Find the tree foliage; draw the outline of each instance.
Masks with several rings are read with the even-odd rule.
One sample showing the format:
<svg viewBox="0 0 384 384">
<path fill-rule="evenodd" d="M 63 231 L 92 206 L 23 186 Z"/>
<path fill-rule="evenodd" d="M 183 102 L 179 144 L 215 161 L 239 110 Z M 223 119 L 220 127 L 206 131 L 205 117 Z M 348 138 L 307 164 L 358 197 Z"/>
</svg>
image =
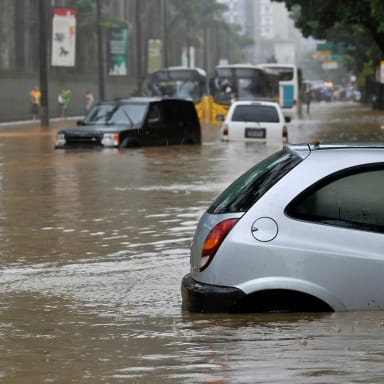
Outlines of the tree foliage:
<svg viewBox="0 0 384 384">
<path fill-rule="evenodd" d="M 192 1 L 178 0 L 167 0 L 168 26 L 168 30 L 172 31 L 173 41 L 182 45 L 194 45 L 197 49 L 202 48 L 204 42 L 204 38 L 203 34 L 205 29 L 208 29 L 216 34 L 216 43 L 221 51 L 226 51 L 225 47 L 230 45 L 231 49 L 231 53 L 234 59 L 241 61 L 243 52 L 242 48 L 252 43 L 241 31 L 241 29 L 227 23 L 223 18 L 223 14 L 228 8 L 225 4 L 217 2 L 216 0 L 196 0 Z"/>
<path fill-rule="evenodd" d="M 223 18 L 223 14 L 229 7 L 214 0 L 196 0 L 192 1 L 178 0 L 163 0 L 166 11 L 166 27 L 168 31 L 168 45 L 170 60 L 170 64 L 176 65 L 180 58 L 182 49 L 187 46 L 194 46 L 199 54 L 204 51 L 205 38 L 204 31 L 208 30 L 215 35 L 215 43 L 218 52 L 228 55 L 229 50 L 233 61 L 241 61 L 243 57 L 243 48 L 253 42 L 243 32 L 238 26 L 228 24 Z M 79 41 L 79 48 L 82 56 L 79 61 L 83 65 L 89 68 L 92 64 L 89 60 L 95 55 L 96 43 L 96 14 L 97 0 L 68 0 L 70 5 L 76 8 L 78 12 L 78 24 L 79 36 L 87 36 L 86 43 Z M 140 1 L 140 13 L 142 33 L 143 38 L 161 38 L 161 23 L 163 23 L 159 0 Z M 106 29 L 110 27 L 128 27 L 133 33 L 137 20 L 133 18 L 129 21 L 110 14 L 110 10 L 114 0 L 101 0 L 102 26 Z M 135 1 L 136 7 L 139 1 Z"/>
<path fill-rule="evenodd" d="M 302 34 L 306 37 L 310 36 L 316 39 L 323 39 L 330 42 L 343 43 L 348 48 L 346 52 L 343 52 L 346 58 L 345 63 L 350 69 L 360 72 L 367 68 L 367 64 L 376 65 L 384 55 L 384 0 L 362 0 L 356 1 L 334 0 L 272 0 L 278 2 L 285 2 L 287 7 L 295 21 L 296 27 L 301 30 Z"/>
</svg>

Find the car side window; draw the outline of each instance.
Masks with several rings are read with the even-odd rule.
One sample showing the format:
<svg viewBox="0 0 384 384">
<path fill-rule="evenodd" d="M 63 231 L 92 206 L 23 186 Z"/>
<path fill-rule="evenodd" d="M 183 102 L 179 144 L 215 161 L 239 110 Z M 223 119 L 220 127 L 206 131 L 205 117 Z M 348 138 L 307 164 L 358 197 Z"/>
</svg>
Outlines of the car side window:
<svg viewBox="0 0 384 384">
<path fill-rule="evenodd" d="M 148 122 L 149 123 L 156 123 L 160 122 L 161 118 L 161 109 L 159 103 L 153 103 L 152 105 L 151 103 L 148 113 L 148 118 L 147 116 Z"/>
<path fill-rule="evenodd" d="M 332 178 L 322 182 L 302 194 L 297 198 L 287 207 L 286 212 L 291 217 L 304 220 L 337 226 L 384 233 L 384 204 L 381 193 L 384 187 L 384 169 L 376 169 L 366 170 L 341 175 L 339 174 Z"/>
</svg>

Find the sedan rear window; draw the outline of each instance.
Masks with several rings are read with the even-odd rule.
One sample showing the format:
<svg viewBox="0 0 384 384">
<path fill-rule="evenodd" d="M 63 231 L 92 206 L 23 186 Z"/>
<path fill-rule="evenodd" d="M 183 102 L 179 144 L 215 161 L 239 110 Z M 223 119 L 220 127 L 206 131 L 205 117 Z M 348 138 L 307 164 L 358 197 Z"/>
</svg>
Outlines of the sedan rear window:
<svg viewBox="0 0 384 384">
<path fill-rule="evenodd" d="M 236 107 L 232 116 L 232 121 L 237 122 L 259 122 L 276 123 L 280 122 L 279 116 L 278 112 L 276 108 L 272 106 L 258 105 L 240 105 Z"/>
<path fill-rule="evenodd" d="M 236 212 L 245 212 L 273 186 L 285 175 L 299 163 L 303 160 L 292 153 L 281 150 L 265 159 L 249 170 L 232 183 L 214 202 L 208 209 L 208 213 L 218 214 Z"/>
</svg>

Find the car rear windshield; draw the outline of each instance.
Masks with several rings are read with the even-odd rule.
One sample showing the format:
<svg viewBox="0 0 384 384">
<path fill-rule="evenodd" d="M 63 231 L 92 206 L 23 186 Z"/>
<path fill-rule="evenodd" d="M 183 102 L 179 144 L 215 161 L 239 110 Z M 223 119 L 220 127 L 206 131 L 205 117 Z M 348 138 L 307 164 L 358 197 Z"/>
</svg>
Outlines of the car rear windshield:
<svg viewBox="0 0 384 384">
<path fill-rule="evenodd" d="M 268 157 L 246 172 L 236 180 L 222 193 L 218 197 L 208 209 L 208 213 L 216 214 L 236 212 L 245 212 L 274 185 L 303 159 L 287 151 L 282 150 Z"/>
<path fill-rule="evenodd" d="M 277 123 L 280 121 L 279 116 L 277 109 L 273 106 L 257 105 L 240 105 L 235 108 L 232 118 L 232 121 L 237 122 L 260 122 Z"/>
</svg>

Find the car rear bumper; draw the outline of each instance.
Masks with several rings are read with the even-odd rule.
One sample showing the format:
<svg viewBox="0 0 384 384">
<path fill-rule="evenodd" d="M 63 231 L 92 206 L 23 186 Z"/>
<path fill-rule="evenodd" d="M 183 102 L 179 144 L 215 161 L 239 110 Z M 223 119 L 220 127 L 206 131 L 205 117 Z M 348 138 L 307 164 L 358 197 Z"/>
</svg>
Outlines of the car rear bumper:
<svg viewBox="0 0 384 384">
<path fill-rule="evenodd" d="M 186 274 L 182 280 L 181 288 L 182 296 L 183 308 L 191 312 L 210 313 L 231 312 L 238 301 L 245 296 L 245 293 L 237 288 L 233 287 L 218 286 L 202 283 L 197 281 L 192 278 L 191 274 Z"/>
</svg>

